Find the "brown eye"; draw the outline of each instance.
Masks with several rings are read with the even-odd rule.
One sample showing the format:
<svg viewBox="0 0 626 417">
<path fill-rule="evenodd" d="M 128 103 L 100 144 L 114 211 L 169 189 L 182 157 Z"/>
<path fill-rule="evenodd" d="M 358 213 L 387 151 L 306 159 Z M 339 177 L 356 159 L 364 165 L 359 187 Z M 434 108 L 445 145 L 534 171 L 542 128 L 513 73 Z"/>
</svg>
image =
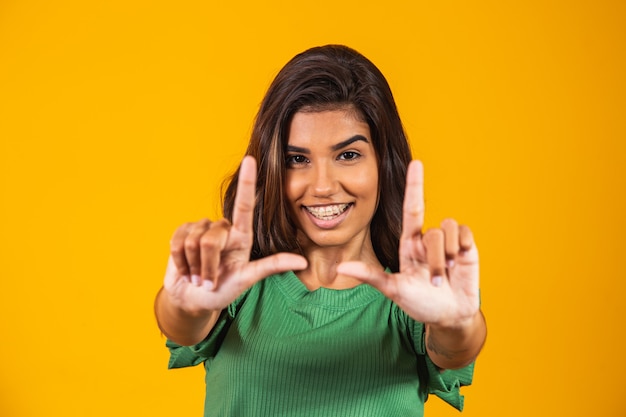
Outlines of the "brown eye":
<svg viewBox="0 0 626 417">
<path fill-rule="evenodd" d="M 347 151 L 340 154 L 339 159 L 344 160 L 352 160 L 356 159 L 361 156 L 360 155 L 359 153 L 352 151 Z"/>
<path fill-rule="evenodd" d="M 308 162 L 308 159 L 303 155 L 291 155 L 286 158 L 286 162 L 288 166 L 294 166 L 304 164 Z"/>
</svg>

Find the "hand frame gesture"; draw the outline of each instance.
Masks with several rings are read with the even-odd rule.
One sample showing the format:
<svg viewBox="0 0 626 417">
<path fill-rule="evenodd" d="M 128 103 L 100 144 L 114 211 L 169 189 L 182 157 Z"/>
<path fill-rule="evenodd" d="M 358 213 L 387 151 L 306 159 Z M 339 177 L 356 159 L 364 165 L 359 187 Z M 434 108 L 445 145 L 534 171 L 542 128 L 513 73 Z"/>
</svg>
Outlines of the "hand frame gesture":
<svg viewBox="0 0 626 417">
<path fill-rule="evenodd" d="M 403 225 L 399 248 L 399 272 L 390 274 L 381 271 L 361 262 L 344 262 L 336 270 L 342 274 L 353 277 L 375 287 L 394 302 L 416 321 L 452 328 L 463 326 L 473 318 L 479 310 L 479 281 L 478 252 L 470 229 L 465 226 L 459 226 L 456 221 L 449 219 L 444 220 L 439 228 L 422 233 L 424 218 L 423 168 L 420 161 L 412 161 L 408 168 L 405 196 L 403 208 Z"/>
<path fill-rule="evenodd" d="M 232 224 L 226 219 L 212 221 L 205 219 L 198 222 L 184 224 L 176 230 L 171 241 L 171 252 L 164 281 L 164 287 L 174 305 L 190 314 L 202 314 L 203 312 L 220 311 L 226 307 L 248 288 L 262 279 L 273 274 L 290 270 L 299 270 L 306 267 L 307 262 L 304 257 L 289 253 L 280 253 L 250 262 L 250 255 L 253 242 L 253 218 L 255 199 L 256 177 L 256 162 L 253 157 L 247 156 L 242 161 L 239 173 L 237 191 L 234 204 Z"/>
</svg>

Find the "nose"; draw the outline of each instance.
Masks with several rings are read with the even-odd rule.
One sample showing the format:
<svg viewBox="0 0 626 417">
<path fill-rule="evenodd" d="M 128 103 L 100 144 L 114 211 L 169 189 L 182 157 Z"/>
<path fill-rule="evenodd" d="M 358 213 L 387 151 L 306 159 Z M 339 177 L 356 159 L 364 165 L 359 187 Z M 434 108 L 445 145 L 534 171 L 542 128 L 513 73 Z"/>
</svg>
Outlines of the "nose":
<svg viewBox="0 0 626 417">
<path fill-rule="evenodd" d="M 312 168 L 311 189 L 315 197 L 328 197 L 337 192 L 338 186 L 338 180 L 331 164 L 317 164 Z"/>
</svg>

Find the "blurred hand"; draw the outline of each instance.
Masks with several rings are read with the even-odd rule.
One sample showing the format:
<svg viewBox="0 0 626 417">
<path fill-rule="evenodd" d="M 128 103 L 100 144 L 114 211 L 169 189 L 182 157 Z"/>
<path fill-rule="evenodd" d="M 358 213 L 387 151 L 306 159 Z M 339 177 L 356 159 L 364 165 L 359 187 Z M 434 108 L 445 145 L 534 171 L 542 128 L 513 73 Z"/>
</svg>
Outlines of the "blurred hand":
<svg viewBox="0 0 626 417">
<path fill-rule="evenodd" d="M 424 219 L 423 167 L 419 161 L 412 161 L 407 172 L 407 181 L 403 211 L 403 225 L 399 251 L 400 273 L 388 274 L 361 262 L 346 262 L 338 265 L 338 273 L 356 278 L 375 287 L 393 301 L 416 321 L 452 328 L 461 327 L 470 322 L 479 310 L 479 277 L 478 254 L 470 229 L 465 226 L 459 226 L 456 221 L 449 219 L 443 221 L 440 228 L 429 230 L 422 234 Z"/>
<path fill-rule="evenodd" d="M 206 219 L 193 223 L 184 224 L 175 231 L 171 241 L 171 252 L 164 281 L 164 288 L 168 293 L 173 304 L 191 314 L 222 310 L 253 284 L 270 275 L 290 270 L 300 270 L 306 268 L 307 262 L 304 257 L 289 253 L 280 253 L 250 262 L 250 254 L 253 243 L 253 216 L 255 200 L 256 176 L 256 161 L 248 155 L 242 162 L 239 174 L 237 192 L 235 199 L 232 224 L 226 219 L 211 221 Z"/>
</svg>

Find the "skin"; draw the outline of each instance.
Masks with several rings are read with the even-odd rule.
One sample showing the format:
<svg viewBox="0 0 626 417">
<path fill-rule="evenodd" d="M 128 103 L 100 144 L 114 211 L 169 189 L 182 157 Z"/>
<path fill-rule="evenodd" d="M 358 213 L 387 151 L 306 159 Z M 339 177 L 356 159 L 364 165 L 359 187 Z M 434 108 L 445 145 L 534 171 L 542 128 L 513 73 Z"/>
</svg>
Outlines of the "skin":
<svg viewBox="0 0 626 417">
<path fill-rule="evenodd" d="M 369 226 L 378 201 L 377 189 L 378 177 L 377 163 L 368 125 L 360 120 L 351 109 L 296 113 L 290 127 L 287 154 L 286 198 L 298 230 L 298 237 L 304 256 L 281 252 L 250 263 L 249 258 L 253 240 L 253 207 L 257 165 L 252 157 L 242 160 L 232 224 L 224 219 L 213 222 L 207 219 L 183 225 L 174 233 L 164 284 L 155 301 L 155 311 L 160 328 L 168 338 L 181 345 L 193 345 L 203 340 L 216 322 L 219 314 L 247 288 L 271 274 L 292 270 L 310 290 L 322 287 L 338 289 L 350 288 L 363 283 L 374 286 L 414 319 L 426 324 L 426 349 L 433 362 L 442 369 L 454 369 L 471 363 L 477 357 L 486 337 L 486 324 L 479 309 L 478 280 L 478 252 L 469 228 L 451 219 L 444 220 L 439 228 L 422 232 L 424 220 L 423 171 L 420 161 L 414 161 L 409 165 L 403 213 L 403 229 L 399 248 L 400 270 L 397 274 L 387 274 L 374 253 L 369 232 Z M 322 206 L 343 209 L 347 205 L 345 212 L 333 219 L 315 219 L 306 207 L 318 212 Z"/>
<path fill-rule="evenodd" d="M 204 339 L 216 322 L 220 312 L 236 299 L 247 288 L 269 275 L 290 270 L 300 270 L 307 267 L 306 257 L 288 253 L 281 253 L 251 262 L 249 260 L 253 239 L 253 203 L 255 198 L 256 162 L 252 157 L 247 157 L 242 161 L 238 183 L 238 192 L 235 200 L 232 224 L 225 219 L 214 222 L 205 219 L 195 223 L 188 223 L 178 227 L 171 240 L 171 249 L 163 287 L 159 292 L 155 301 L 155 312 L 160 329 L 171 340 L 182 345 L 194 345 Z"/>
<path fill-rule="evenodd" d="M 290 127 L 287 154 L 288 167 L 286 181 L 286 197 L 291 209 L 291 213 L 298 229 L 298 241 L 309 263 L 308 267 L 296 274 L 311 291 L 321 286 L 336 289 L 350 288 L 362 283 L 353 277 L 336 273 L 336 266 L 345 261 L 362 261 L 381 271 L 385 270 L 376 258 L 371 241 L 369 225 L 377 207 L 378 197 L 378 173 L 377 160 L 368 124 L 356 118 L 352 111 L 343 110 L 310 113 L 301 111 L 294 116 Z M 318 210 L 343 205 L 349 205 L 339 217 L 328 222 L 321 221 L 311 214 L 307 208 Z"/>
<path fill-rule="evenodd" d="M 383 273 L 364 262 L 347 262 L 338 266 L 337 271 L 375 287 L 399 306 L 412 318 L 426 324 L 426 349 L 433 362 L 442 369 L 455 369 L 468 365 L 476 358 L 486 340 L 486 325 L 484 317 L 479 308 L 479 275 L 478 252 L 470 229 L 466 226 L 459 226 L 453 218 L 442 221 L 441 228 L 422 232 L 424 221 L 423 167 L 420 161 L 412 161 L 408 169 L 403 214 L 403 226 L 399 249 L 400 271 L 394 274 Z"/>
</svg>

